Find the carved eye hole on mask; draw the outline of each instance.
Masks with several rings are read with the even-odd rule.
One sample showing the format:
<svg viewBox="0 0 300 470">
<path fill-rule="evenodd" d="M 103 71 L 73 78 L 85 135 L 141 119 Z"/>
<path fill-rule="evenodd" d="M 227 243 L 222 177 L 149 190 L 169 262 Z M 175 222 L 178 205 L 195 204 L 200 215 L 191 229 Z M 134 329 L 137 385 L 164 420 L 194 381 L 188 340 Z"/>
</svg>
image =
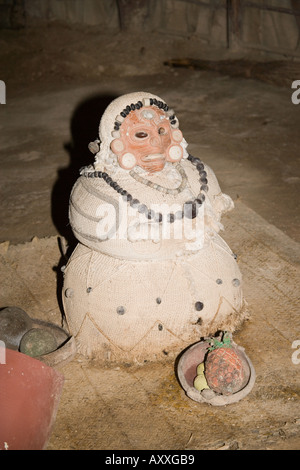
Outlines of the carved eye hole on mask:
<svg viewBox="0 0 300 470">
<path fill-rule="evenodd" d="M 143 131 L 140 131 L 135 133 L 135 137 L 139 139 L 144 139 L 149 136 L 148 135 L 147 133 Z"/>
<path fill-rule="evenodd" d="M 167 133 L 166 129 L 162 127 L 158 129 L 158 134 L 162 135 L 166 135 Z"/>
</svg>

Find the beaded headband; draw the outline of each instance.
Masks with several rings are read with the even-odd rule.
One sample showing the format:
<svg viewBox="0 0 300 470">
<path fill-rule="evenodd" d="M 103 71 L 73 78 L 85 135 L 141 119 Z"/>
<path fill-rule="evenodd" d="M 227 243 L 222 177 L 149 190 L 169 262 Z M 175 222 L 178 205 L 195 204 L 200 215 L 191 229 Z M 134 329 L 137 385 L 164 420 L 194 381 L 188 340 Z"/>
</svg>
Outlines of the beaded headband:
<svg viewBox="0 0 300 470">
<path fill-rule="evenodd" d="M 164 111 L 167 115 L 170 122 L 172 128 L 178 128 L 179 124 L 178 120 L 175 115 L 174 110 L 170 110 L 167 104 L 154 98 L 144 98 L 143 100 L 126 106 L 115 119 L 114 126 L 114 130 L 112 133 L 112 137 L 119 137 L 118 132 L 124 120 L 129 114 L 132 111 L 137 110 L 145 106 L 155 106 Z"/>
</svg>

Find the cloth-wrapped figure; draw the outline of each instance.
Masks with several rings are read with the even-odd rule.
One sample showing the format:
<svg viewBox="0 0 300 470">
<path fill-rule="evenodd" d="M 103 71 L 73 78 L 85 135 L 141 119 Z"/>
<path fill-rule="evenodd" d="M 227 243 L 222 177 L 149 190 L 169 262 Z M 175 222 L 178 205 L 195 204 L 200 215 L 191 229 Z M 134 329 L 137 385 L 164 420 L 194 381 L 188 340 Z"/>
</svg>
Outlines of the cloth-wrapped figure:
<svg viewBox="0 0 300 470">
<path fill-rule="evenodd" d="M 190 155 L 175 112 L 159 97 L 144 91 L 121 96 L 110 103 L 101 118 L 99 132 L 100 140 L 92 144 L 91 148 L 97 146 L 94 164 L 84 168 L 71 193 L 69 215 L 72 230 L 79 242 L 69 260 L 64 272 L 63 303 L 70 331 L 76 339 L 79 352 L 105 360 L 144 362 L 177 355 L 192 342 L 221 330 L 234 331 L 241 323 L 245 315 L 240 272 L 234 254 L 218 233 L 222 227 L 220 220 L 223 213 L 234 208 L 230 197 L 222 193 L 213 171 L 198 158 Z"/>
</svg>

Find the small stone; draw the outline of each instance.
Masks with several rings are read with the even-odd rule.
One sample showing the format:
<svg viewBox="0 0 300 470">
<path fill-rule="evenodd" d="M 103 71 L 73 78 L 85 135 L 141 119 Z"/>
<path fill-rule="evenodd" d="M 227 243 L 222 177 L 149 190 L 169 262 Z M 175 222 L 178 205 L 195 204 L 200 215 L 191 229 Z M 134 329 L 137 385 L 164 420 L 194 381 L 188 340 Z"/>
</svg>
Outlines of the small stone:
<svg viewBox="0 0 300 470">
<path fill-rule="evenodd" d="M 174 214 L 170 213 L 172 214 L 168 214 L 167 217 L 167 222 L 172 223 L 174 223 L 175 219 L 175 218 Z"/>
<path fill-rule="evenodd" d="M 205 375 L 203 374 L 199 374 L 201 375 L 197 375 L 197 376 L 194 380 L 193 384 L 195 389 L 199 390 L 197 391 L 201 391 L 204 389 L 208 389 L 207 380 L 206 382 Z"/>
<path fill-rule="evenodd" d="M 194 199 L 196 200 L 194 201 L 197 206 L 201 206 L 203 202 L 201 199 L 197 198 L 198 199 Z"/>
<path fill-rule="evenodd" d="M 206 400 L 210 400 L 215 397 L 216 393 L 211 389 L 207 388 L 209 389 L 203 389 L 201 393 L 201 394 Z"/>
<path fill-rule="evenodd" d="M 177 211 L 174 215 L 175 219 L 177 220 L 181 220 L 183 218 L 184 214 L 182 210 Z"/>
<path fill-rule="evenodd" d="M 20 352 L 32 357 L 36 357 L 44 355 L 54 351 L 58 347 L 56 338 L 51 332 L 43 329 L 38 328 L 34 328 L 25 333 L 20 343 Z"/>
<path fill-rule="evenodd" d="M 88 146 L 88 150 L 89 149 L 91 153 L 96 154 L 98 151 L 99 153 L 99 143 L 96 141 L 92 142 L 90 142 Z"/>
<path fill-rule="evenodd" d="M 148 211 L 148 209 L 146 205 L 144 204 L 140 204 L 138 207 L 138 212 L 140 213 L 144 213 Z"/>
<path fill-rule="evenodd" d="M 156 215 L 154 211 L 152 210 L 148 210 L 148 213 L 146 215 L 149 220 L 154 219 L 155 219 L 155 215 Z"/>
<path fill-rule="evenodd" d="M 163 216 L 161 213 L 156 213 L 155 218 L 155 222 L 160 222 L 158 223 L 162 222 Z"/>
<path fill-rule="evenodd" d="M 14 350 L 18 350 L 20 342 L 23 336 L 26 332 L 32 328 L 33 324 L 32 319 L 28 316 L 26 312 L 20 308 L 16 307 L 5 307 L 0 312 L 0 340 L 4 342 L 6 347 Z"/>
<path fill-rule="evenodd" d="M 184 216 L 189 219 L 194 219 L 197 215 L 197 203 L 196 205 L 193 201 L 189 201 L 184 204 Z"/>
</svg>

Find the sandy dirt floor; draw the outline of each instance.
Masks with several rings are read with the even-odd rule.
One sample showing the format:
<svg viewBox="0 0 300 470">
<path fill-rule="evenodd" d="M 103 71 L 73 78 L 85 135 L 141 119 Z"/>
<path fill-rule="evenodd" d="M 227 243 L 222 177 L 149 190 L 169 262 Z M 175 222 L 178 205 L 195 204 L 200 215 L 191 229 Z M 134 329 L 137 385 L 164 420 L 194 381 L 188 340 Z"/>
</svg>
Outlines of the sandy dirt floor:
<svg viewBox="0 0 300 470">
<path fill-rule="evenodd" d="M 53 26 L 40 29 L 0 32 L 0 77 L 7 84 L 7 104 L 0 108 L 0 220 L 0 306 L 17 305 L 34 317 L 60 324 L 62 320 L 60 294 L 62 275 L 59 268 L 62 262 L 57 237 L 65 237 L 71 248 L 76 244 L 68 224 L 68 198 L 81 166 L 92 163 L 92 156 L 87 149 L 88 142 L 97 138 L 99 120 L 107 104 L 115 97 L 128 92 L 144 90 L 160 95 L 175 110 L 191 154 L 199 156 L 215 171 L 223 191 L 233 198 L 236 209 L 224 218 L 224 238 L 238 257 L 246 297 L 251 317 L 233 337 L 244 348 L 255 366 L 257 377 L 253 391 L 241 402 L 220 409 L 197 403 L 186 397 L 176 378 L 176 361 L 168 359 L 163 363 L 127 364 L 104 364 L 76 355 L 71 362 L 59 368 L 65 376 L 65 385 L 48 449 L 173 449 L 178 450 L 223 449 L 295 449 L 300 447 L 299 365 L 292 360 L 293 342 L 300 339 L 299 306 L 299 259 L 300 223 L 299 208 L 300 166 L 299 145 L 300 107 L 291 102 L 291 87 L 216 73 L 164 66 L 165 60 L 189 56 L 218 59 L 230 57 L 227 51 L 212 50 L 194 38 L 183 40 L 148 34 L 147 39 L 123 33 L 107 34 L 89 30 Z M 298 76 L 291 75 L 290 82 L 300 78 L 300 68 Z"/>
</svg>

